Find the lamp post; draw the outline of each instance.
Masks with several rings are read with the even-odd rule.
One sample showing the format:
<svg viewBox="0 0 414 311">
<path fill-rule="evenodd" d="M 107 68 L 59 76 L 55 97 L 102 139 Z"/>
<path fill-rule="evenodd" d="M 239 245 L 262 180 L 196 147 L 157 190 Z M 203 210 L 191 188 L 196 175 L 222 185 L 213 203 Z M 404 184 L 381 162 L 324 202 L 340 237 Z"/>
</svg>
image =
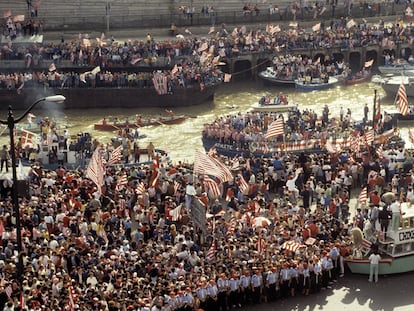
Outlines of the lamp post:
<svg viewBox="0 0 414 311">
<path fill-rule="evenodd" d="M 20 211 L 18 199 L 17 186 L 17 178 L 16 161 L 15 144 L 14 129 L 16 124 L 17 124 L 39 103 L 44 101 L 53 102 L 63 102 L 65 99 L 65 97 L 61 95 L 50 96 L 41 98 L 37 100 L 32 104 L 27 109 L 22 115 L 17 118 L 15 118 L 13 114 L 11 104 L 9 107 L 8 112 L 8 116 L 7 120 L 0 120 L 0 124 L 7 125 L 9 130 L 10 140 L 10 146 L 12 170 L 12 179 L 13 183 L 12 188 L 12 197 L 13 211 L 15 215 L 16 234 L 18 254 L 18 263 L 16 268 L 17 274 L 17 279 L 21 287 L 22 283 L 23 269 L 22 244 L 21 230 L 20 215 Z"/>
</svg>

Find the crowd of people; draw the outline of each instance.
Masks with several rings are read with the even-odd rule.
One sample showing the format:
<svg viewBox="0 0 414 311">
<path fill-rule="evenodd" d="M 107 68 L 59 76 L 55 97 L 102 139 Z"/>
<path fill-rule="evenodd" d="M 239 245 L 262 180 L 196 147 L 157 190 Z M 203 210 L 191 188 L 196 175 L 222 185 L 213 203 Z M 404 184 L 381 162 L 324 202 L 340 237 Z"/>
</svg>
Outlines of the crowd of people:
<svg viewBox="0 0 414 311">
<path fill-rule="evenodd" d="M 2 310 L 101 310 L 226 310 L 329 290 L 345 273 L 344 258 L 352 253 L 352 242 L 348 233 L 353 227 L 363 228 L 364 222 L 370 220 L 373 204 L 360 205 L 360 210 L 352 216 L 349 204 L 351 195 L 357 195 L 361 187 L 368 185 L 370 195 L 378 206 L 377 195 L 389 190 L 401 194 L 403 200 L 413 191 L 412 155 L 402 148 L 391 152 L 385 149 L 382 154 L 366 152 L 360 154 L 347 150 L 337 153 L 286 155 L 275 154 L 270 158 L 243 157 L 227 158 L 210 152 L 207 157 L 223 169 L 220 178 L 200 172 L 196 164 L 173 163 L 165 157 L 153 156 L 154 164 L 107 165 L 101 192 L 84 169 L 70 170 L 61 165 L 54 170 L 45 168 L 38 162 L 33 164 L 28 174 L 30 185 L 29 195 L 19 199 L 23 246 L 22 254 L 17 254 L 15 218 L 9 182 L 2 185 L 0 262 L 2 274 L 0 300 Z M 206 213 L 206 223 L 194 222 L 191 211 L 201 206 Z M 17 282 L 18 255 L 23 256 L 22 285 Z M 91 149 L 99 148 L 100 143 L 94 140 Z M 370 171 L 378 172 L 374 181 Z M 131 156 L 117 159 L 123 163 Z"/>
<path fill-rule="evenodd" d="M 331 47 L 338 47 L 343 49 L 373 44 L 393 48 L 397 42 L 402 43 L 412 42 L 414 28 L 409 23 L 405 23 L 401 20 L 390 25 L 385 23 L 380 19 L 378 24 L 370 24 L 365 20 L 357 22 L 349 18 L 342 18 L 338 20 L 333 20 L 328 24 L 322 21 L 316 29 L 305 29 L 299 23 L 293 27 L 286 25 L 269 25 L 265 28 L 248 29 L 244 26 L 230 30 L 224 24 L 219 31 L 213 31 L 207 38 L 191 35 L 186 38 L 178 38 L 171 40 L 163 40 L 157 41 L 149 34 L 145 40 L 129 40 L 125 42 L 117 42 L 113 39 L 104 38 L 97 40 L 82 36 L 77 40 L 39 44 L 28 46 L 10 47 L 2 50 L 1 58 L 6 60 L 25 59 L 31 57 L 34 61 L 27 65 L 27 69 L 35 69 L 39 61 L 53 61 L 57 64 L 63 60 L 69 61 L 78 66 L 88 65 L 93 66 L 99 65 L 104 68 L 116 65 L 129 66 L 137 59 L 150 60 L 160 57 L 165 57 L 172 60 L 176 57 L 192 55 L 194 51 L 199 51 L 203 44 L 207 44 L 213 57 L 229 57 L 236 56 L 241 53 L 264 52 L 268 53 L 281 52 L 290 52 L 295 49 L 302 49 Z"/>
</svg>

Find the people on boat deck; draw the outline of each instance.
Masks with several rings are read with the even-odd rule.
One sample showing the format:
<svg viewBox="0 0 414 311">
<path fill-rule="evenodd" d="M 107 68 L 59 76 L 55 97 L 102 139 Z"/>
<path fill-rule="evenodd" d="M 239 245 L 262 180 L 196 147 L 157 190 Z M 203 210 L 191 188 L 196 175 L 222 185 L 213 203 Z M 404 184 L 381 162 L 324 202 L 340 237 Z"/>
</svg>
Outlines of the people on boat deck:
<svg viewBox="0 0 414 311">
<path fill-rule="evenodd" d="M 275 99 L 275 104 L 280 105 L 286 105 L 288 104 L 288 100 L 287 95 L 283 94 L 283 92 L 280 92 L 278 96 Z"/>
</svg>

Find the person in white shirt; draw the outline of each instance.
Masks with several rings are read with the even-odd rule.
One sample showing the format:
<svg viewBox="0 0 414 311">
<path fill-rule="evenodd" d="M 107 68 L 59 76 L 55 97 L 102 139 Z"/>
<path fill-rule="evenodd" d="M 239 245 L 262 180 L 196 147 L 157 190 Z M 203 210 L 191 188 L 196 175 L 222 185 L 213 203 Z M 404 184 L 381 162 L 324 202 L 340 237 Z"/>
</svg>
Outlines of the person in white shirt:
<svg viewBox="0 0 414 311">
<path fill-rule="evenodd" d="M 369 280 L 367 281 L 372 282 L 373 280 L 373 276 L 375 282 L 378 282 L 378 275 L 379 261 L 381 260 L 381 256 L 375 251 L 371 254 L 369 258 L 370 264 L 370 271 Z"/>
</svg>

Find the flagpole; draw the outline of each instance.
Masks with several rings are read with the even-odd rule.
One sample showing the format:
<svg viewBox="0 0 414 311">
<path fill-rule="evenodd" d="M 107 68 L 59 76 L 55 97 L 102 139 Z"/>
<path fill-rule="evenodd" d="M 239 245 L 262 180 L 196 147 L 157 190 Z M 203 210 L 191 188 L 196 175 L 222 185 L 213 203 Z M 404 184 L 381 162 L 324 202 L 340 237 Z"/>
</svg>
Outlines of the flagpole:
<svg viewBox="0 0 414 311">
<path fill-rule="evenodd" d="M 283 142 L 284 146 L 285 156 L 287 156 L 286 144 L 286 140 L 285 135 L 286 137 L 285 133 L 285 129 L 283 127 Z M 284 118 L 282 114 L 281 117 L 283 121 L 283 126 L 284 124 Z"/>
<path fill-rule="evenodd" d="M 374 94 L 373 109 L 373 121 L 372 128 L 375 129 L 375 124 L 376 114 L 376 110 L 377 94 L 377 89 L 374 89 Z"/>
</svg>

